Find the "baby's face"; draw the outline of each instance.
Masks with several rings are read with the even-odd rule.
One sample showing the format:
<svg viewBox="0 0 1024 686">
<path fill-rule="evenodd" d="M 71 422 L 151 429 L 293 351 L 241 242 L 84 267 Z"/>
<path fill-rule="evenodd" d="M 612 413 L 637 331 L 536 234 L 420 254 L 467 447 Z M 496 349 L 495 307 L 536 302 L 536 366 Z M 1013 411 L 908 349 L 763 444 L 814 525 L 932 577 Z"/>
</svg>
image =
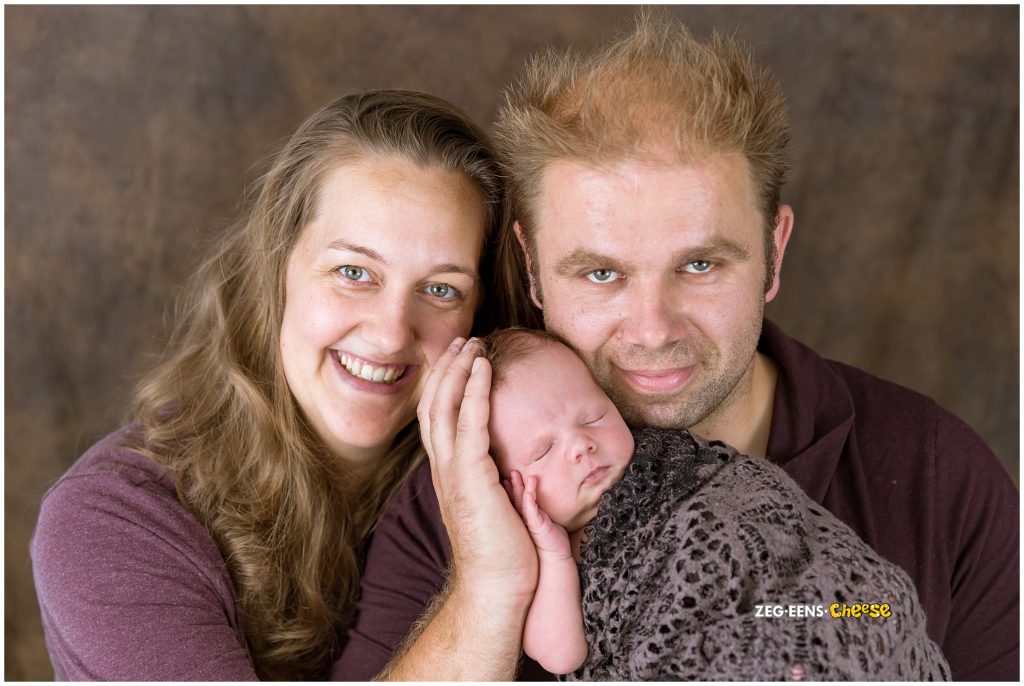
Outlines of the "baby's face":
<svg viewBox="0 0 1024 686">
<path fill-rule="evenodd" d="M 544 343 L 525 357 L 512 363 L 491 395 L 490 434 L 492 451 L 503 477 L 507 478 L 512 470 L 537 477 L 537 498 L 539 506 L 556 522 L 571 532 L 581 528 L 595 516 L 601 495 L 620 479 L 632 456 L 634 445 L 632 436 L 616 408 L 595 382 L 586 366 L 572 351 L 560 344 Z"/>
</svg>

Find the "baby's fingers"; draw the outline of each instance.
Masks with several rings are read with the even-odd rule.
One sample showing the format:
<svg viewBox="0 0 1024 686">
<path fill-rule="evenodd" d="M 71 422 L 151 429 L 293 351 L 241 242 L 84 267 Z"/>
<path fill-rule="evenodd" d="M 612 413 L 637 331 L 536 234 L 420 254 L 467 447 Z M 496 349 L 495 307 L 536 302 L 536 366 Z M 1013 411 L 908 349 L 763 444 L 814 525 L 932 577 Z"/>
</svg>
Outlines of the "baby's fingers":
<svg viewBox="0 0 1024 686">
<path fill-rule="evenodd" d="M 540 533 L 545 527 L 546 521 L 546 514 L 541 511 L 537 503 L 535 490 L 527 490 L 522 499 L 522 506 L 521 513 L 529 530 L 534 533 Z"/>
<path fill-rule="evenodd" d="M 510 476 L 511 490 L 511 500 L 517 512 L 522 513 L 523 499 L 525 488 L 521 473 L 513 470 Z"/>
</svg>

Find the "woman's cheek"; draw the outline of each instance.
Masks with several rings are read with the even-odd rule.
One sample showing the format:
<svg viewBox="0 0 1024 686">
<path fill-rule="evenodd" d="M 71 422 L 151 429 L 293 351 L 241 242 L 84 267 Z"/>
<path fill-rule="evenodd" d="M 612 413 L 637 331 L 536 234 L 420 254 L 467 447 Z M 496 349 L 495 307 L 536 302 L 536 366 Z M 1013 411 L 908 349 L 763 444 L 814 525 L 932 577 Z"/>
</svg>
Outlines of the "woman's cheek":
<svg viewBox="0 0 1024 686">
<path fill-rule="evenodd" d="M 458 337 L 467 338 L 472 328 L 473 318 L 473 309 L 454 313 L 448 317 L 442 316 L 434 318 L 432 322 L 428 319 L 426 325 L 431 332 L 428 346 L 425 353 L 431 365 L 441 356 L 454 339 Z"/>
</svg>

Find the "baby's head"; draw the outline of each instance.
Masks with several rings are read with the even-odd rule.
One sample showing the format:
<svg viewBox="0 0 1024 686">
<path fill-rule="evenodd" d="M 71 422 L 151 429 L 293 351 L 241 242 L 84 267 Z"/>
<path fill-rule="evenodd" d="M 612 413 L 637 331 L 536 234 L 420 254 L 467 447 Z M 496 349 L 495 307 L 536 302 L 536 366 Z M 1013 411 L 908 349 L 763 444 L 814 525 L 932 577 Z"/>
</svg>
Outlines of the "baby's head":
<svg viewBox="0 0 1024 686">
<path fill-rule="evenodd" d="M 632 435 L 614 405 L 596 383 L 583 361 L 561 339 L 542 331 L 515 328 L 498 331 L 487 337 L 487 357 L 492 367 L 491 409 L 489 427 L 491 450 L 502 478 L 508 478 L 513 470 L 537 477 L 537 503 L 553 520 L 571 532 L 582 527 L 595 516 L 601 495 L 622 477 L 635 449 Z"/>
</svg>

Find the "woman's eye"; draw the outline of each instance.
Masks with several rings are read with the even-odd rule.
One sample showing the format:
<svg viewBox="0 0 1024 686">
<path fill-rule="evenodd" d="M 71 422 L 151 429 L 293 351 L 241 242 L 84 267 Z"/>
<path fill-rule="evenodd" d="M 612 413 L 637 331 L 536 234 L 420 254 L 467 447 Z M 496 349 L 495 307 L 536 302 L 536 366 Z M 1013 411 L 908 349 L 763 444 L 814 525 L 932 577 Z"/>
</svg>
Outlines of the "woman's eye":
<svg viewBox="0 0 1024 686">
<path fill-rule="evenodd" d="M 443 283 L 435 283 L 426 287 L 426 292 L 430 295 L 439 299 L 450 300 L 458 297 L 462 294 L 457 289 L 449 284 Z"/>
<path fill-rule="evenodd" d="M 360 282 L 370 281 L 369 274 L 364 268 L 352 265 L 346 265 L 339 268 L 338 271 L 344 276 L 350 280 Z"/>
<path fill-rule="evenodd" d="M 587 279 L 596 283 L 607 283 L 621 277 L 617 271 L 606 269 L 598 269 L 590 272 L 586 275 Z"/>
<path fill-rule="evenodd" d="M 688 263 L 684 266 L 683 270 L 690 273 L 697 273 L 699 274 L 708 272 L 713 266 L 711 262 L 707 260 L 699 260 Z"/>
</svg>

